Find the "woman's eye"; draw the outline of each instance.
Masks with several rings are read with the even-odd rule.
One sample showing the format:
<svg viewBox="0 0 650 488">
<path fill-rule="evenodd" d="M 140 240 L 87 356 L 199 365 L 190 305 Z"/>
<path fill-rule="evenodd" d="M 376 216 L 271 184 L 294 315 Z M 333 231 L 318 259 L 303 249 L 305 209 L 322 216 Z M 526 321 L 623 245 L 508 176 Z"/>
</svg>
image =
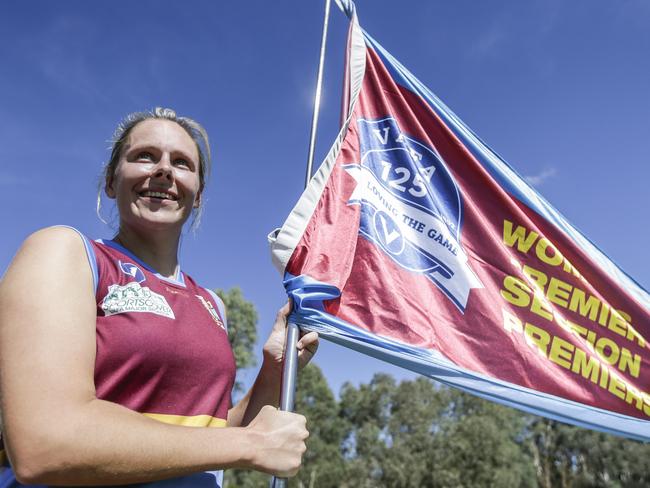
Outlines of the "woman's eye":
<svg viewBox="0 0 650 488">
<path fill-rule="evenodd" d="M 148 152 L 142 152 L 138 154 L 137 158 L 138 160 L 153 161 L 154 158 L 152 154 Z"/>
<path fill-rule="evenodd" d="M 183 159 L 178 159 L 176 160 L 175 161 L 175 165 L 178 166 L 189 168 L 190 168 L 190 163 L 187 161 Z"/>
</svg>

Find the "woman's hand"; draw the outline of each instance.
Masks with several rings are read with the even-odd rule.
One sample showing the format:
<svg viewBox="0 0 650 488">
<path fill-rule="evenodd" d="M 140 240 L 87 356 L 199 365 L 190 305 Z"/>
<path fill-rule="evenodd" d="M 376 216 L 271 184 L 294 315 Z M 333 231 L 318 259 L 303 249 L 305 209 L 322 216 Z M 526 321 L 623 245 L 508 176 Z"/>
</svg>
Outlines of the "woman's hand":
<svg viewBox="0 0 650 488">
<path fill-rule="evenodd" d="M 292 308 L 290 300 L 286 305 L 279 310 L 272 331 L 263 348 L 263 364 L 254 385 L 249 391 L 228 413 L 228 426 L 245 426 L 250 424 L 266 406 L 272 405 L 277 407 L 280 399 L 282 373 L 287 325 L 287 318 Z M 317 332 L 310 332 L 302 335 L 297 343 L 298 355 L 298 367 L 302 368 L 311 360 L 318 347 L 319 340 Z"/>
<path fill-rule="evenodd" d="M 302 461 L 302 457 L 306 450 L 305 441 L 309 435 L 307 430 L 305 417 L 299 414 L 279 410 L 267 405 L 262 408 L 246 429 L 252 436 L 253 440 L 252 458 L 251 463 L 254 469 L 282 477 L 290 477 L 295 475 L 300 467 Z"/>
<path fill-rule="evenodd" d="M 292 309 L 292 303 L 290 299 L 278 312 L 272 331 L 263 348 L 264 363 L 264 367 L 274 369 L 281 370 L 284 357 L 284 351 L 286 339 L 287 322 L 287 318 Z M 319 340 L 317 332 L 310 332 L 306 333 L 302 333 L 297 345 L 298 353 L 298 366 L 300 370 L 310 361 L 318 349 Z"/>
</svg>

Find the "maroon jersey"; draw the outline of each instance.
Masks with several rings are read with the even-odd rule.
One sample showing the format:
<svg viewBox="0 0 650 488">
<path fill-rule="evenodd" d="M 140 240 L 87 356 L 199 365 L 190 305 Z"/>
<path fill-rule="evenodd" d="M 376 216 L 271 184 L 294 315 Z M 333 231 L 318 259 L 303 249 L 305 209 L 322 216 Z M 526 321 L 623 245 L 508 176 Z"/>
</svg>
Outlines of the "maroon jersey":
<svg viewBox="0 0 650 488">
<path fill-rule="evenodd" d="M 160 275 L 114 241 L 91 241 L 95 257 L 97 276 L 96 298 L 97 304 L 95 387 L 98 398 L 114 402 L 163 422 L 191 426 L 225 426 L 236 369 L 224 321 L 221 301 L 211 292 L 197 285 L 190 277 L 179 271 L 177 279 L 169 279 Z"/>
<path fill-rule="evenodd" d="M 90 241 L 80 234 L 84 242 L 94 281 L 97 307 L 95 385 L 98 398 L 119 404 L 153 419 L 170 424 L 201 427 L 225 427 L 236 371 L 235 360 L 228 340 L 223 303 L 214 293 L 197 285 L 190 277 L 180 271 L 175 280 L 163 277 L 123 247 L 113 241 Z M 194 474 L 172 479 L 128 486 L 154 488 L 220 488 L 223 477 L 221 470 Z M 12 469 L 0 467 L 0 484 L 2 488 L 22 486 L 15 479 Z M 0 436 L 0 461 L 4 458 Z"/>
</svg>

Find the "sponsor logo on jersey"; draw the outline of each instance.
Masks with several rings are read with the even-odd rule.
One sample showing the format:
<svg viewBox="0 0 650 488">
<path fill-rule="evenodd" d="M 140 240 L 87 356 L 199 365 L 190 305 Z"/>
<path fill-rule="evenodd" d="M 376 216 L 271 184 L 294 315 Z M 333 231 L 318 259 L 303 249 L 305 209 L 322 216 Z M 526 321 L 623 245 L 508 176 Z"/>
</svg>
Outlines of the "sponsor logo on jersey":
<svg viewBox="0 0 650 488">
<path fill-rule="evenodd" d="M 144 273 L 139 267 L 132 263 L 125 263 L 118 261 L 121 271 L 125 274 L 135 279 L 138 283 L 142 283 L 146 279 Z"/>
<path fill-rule="evenodd" d="M 223 322 L 213 306 L 210 302 L 200 295 L 195 295 L 203 305 L 209 313 L 212 318 L 222 329 L 226 330 Z"/>
<path fill-rule="evenodd" d="M 134 312 L 147 312 L 152 313 L 173 319 L 175 319 L 175 316 L 165 297 L 152 291 L 147 287 L 143 287 L 137 282 L 131 282 L 125 285 L 110 285 L 107 293 L 102 302 L 101 307 L 107 316 L 123 313 Z"/>
</svg>

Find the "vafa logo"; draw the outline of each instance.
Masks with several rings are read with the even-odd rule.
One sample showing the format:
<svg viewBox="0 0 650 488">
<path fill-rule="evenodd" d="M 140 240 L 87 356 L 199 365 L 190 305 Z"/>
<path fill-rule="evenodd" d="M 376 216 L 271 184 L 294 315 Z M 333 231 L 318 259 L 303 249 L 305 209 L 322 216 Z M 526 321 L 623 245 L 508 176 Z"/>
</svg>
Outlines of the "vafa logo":
<svg viewBox="0 0 650 488">
<path fill-rule="evenodd" d="M 124 263 L 120 260 L 118 263 L 120 268 L 123 273 L 135 279 L 136 282 L 141 283 L 146 280 L 146 278 L 143 272 L 139 267 L 134 264 L 130 263 Z"/>
<path fill-rule="evenodd" d="M 463 205 L 460 191 L 440 155 L 435 149 L 405 135 L 391 116 L 377 120 L 358 119 L 361 162 L 342 166 L 358 183 L 348 203 L 361 205 L 360 234 L 377 245 L 402 268 L 414 273 L 424 274 L 464 313 L 470 289 L 483 286 L 467 264 L 467 258 L 460 244 Z"/>
</svg>

